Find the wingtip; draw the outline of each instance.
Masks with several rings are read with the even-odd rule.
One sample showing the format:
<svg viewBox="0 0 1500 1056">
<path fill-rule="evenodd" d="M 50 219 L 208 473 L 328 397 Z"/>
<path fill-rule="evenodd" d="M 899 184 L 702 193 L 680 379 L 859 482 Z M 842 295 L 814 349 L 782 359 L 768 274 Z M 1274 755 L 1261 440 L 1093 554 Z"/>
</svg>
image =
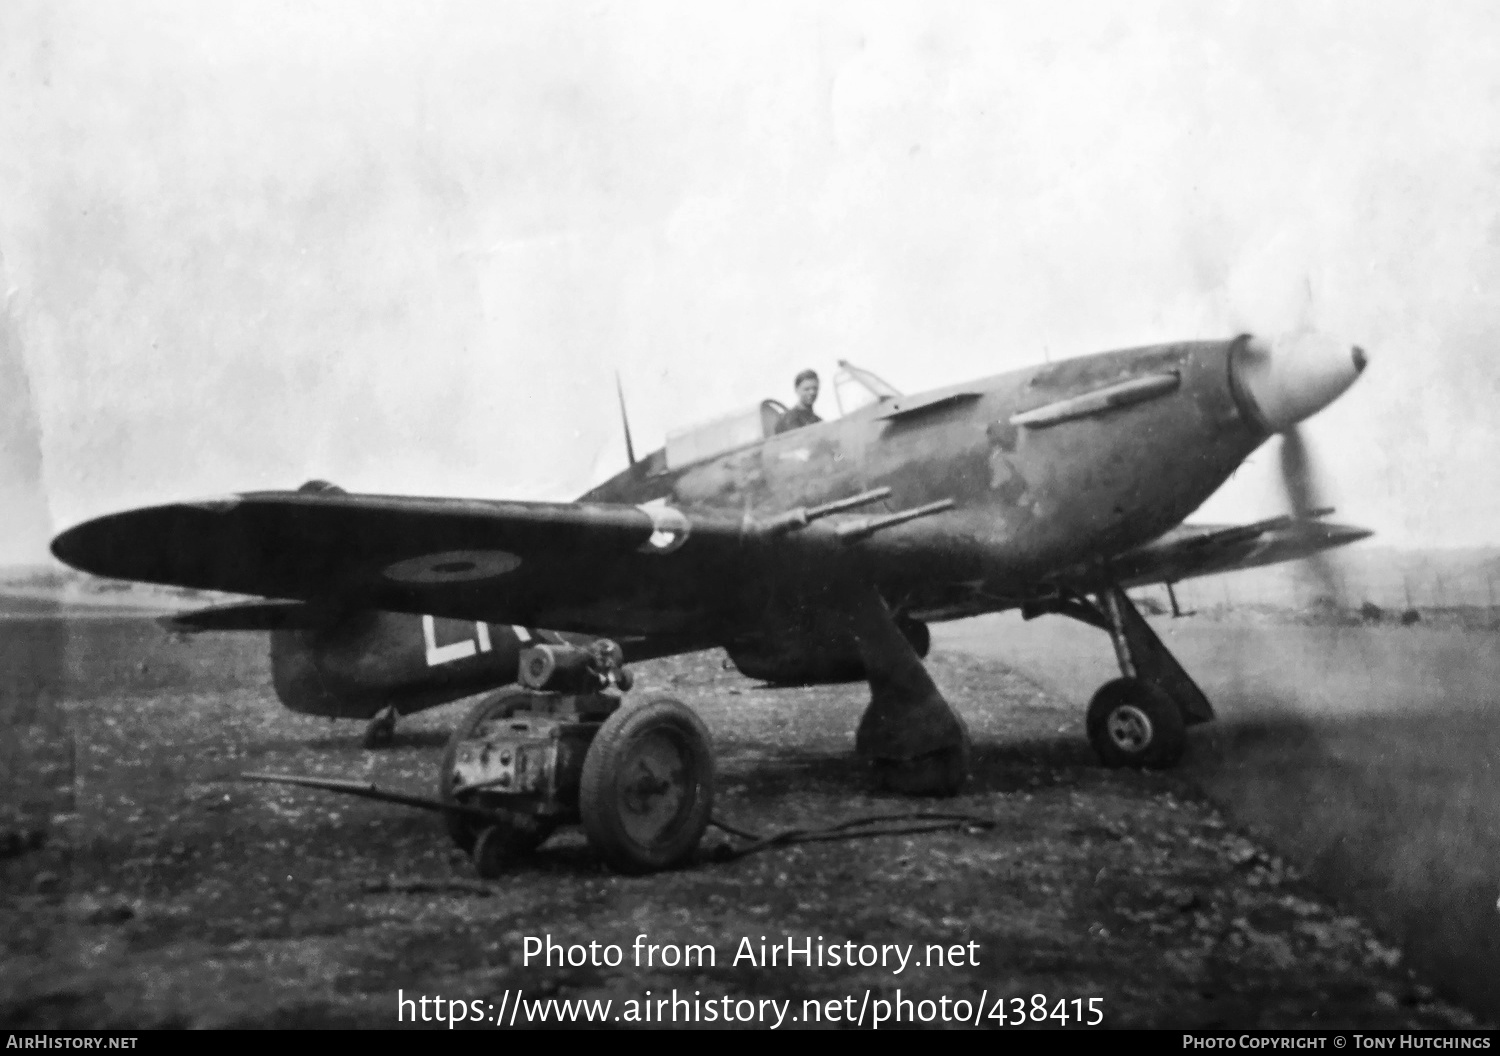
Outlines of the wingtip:
<svg viewBox="0 0 1500 1056">
<path fill-rule="evenodd" d="M 91 525 L 96 522 L 84 522 L 57 534 L 50 543 L 49 550 L 56 559 L 73 568 L 83 571 L 91 571 L 88 566 L 90 554 L 94 548 L 90 545 Z"/>
<path fill-rule="evenodd" d="M 49 548 L 54 557 L 73 568 L 87 573 L 113 578 L 125 578 L 112 569 L 122 555 L 129 552 L 129 547 L 122 543 L 121 534 L 129 524 L 128 520 L 134 511 L 110 514 L 82 522 L 58 534 L 52 541 Z"/>
</svg>

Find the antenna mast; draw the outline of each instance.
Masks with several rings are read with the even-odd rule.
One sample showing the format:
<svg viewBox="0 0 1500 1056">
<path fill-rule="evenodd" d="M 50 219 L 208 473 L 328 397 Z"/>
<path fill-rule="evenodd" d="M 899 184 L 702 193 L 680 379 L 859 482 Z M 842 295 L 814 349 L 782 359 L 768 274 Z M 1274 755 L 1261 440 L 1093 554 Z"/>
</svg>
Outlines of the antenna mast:
<svg viewBox="0 0 1500 1056">
<path fill-rule="evenodd" d="M 623 392 L 620 376 L 616 370 L 616 383 L 624 433 L 625 444 L 630 465 L 633 469 L 636 462 Z"/>
</svg>

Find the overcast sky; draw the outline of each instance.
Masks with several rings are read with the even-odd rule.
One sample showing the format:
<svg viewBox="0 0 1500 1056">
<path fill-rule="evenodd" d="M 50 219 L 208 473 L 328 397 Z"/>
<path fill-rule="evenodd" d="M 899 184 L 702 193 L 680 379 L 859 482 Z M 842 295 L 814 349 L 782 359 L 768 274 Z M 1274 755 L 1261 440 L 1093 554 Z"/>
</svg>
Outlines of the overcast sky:
<svg viewBox="0 0 1500 1056">
<path fill-rule="evenodd" d="M 871 4 L 582 3 L 0 3 L 0 397 L 10 415 L 0 430 L 0 561 L 41 558 L 48 534 L 86 517 L 139 504 L 327 478 L 360 491 L 565 500 L 624 465 L 613 372 L 624 380 L 639 451 L 659 445 L 666 430 L 790 392 L 795 371 L 850 358 L 910 391 L 1109 347 L 1316 325 L 1369 349 L 1371 370 L 1309 430 L 1331 502 L 1396 546 L 1500 543 L 1500 9 L 1489 3 Z M 1281 512 L 1270 447 L 1201 513 L 1236 520 Z"/>
</svg>

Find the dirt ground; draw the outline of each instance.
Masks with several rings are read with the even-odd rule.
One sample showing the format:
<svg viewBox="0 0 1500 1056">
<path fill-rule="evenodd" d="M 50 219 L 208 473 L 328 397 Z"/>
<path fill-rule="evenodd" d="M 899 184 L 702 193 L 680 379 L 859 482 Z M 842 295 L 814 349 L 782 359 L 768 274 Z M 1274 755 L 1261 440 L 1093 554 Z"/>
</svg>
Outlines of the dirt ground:
<svg viewBox="0 0 1500 1056">
<path fill-rule="evenodd" d="M 261 641 L 224 635 L 175 640 L 145 620 L 71 622 L 46 694 L 36 695 L 37 678 L 4 686 L 6 829 L 17 838 L 0 865 L 0 1024 L 7 1027 L 398 1026 L 398 994 L 469 1001 L 489 1018 L 524 1000 L 610 999 L 609 1025 L 645 998 L 695 997 L 697 1025 L 709 1025 L 702 1004 L 729 998 L 758 1017 L 789 1000 L 783 1026 L 806 1025 L 816 1000 L 826 1026 L 830 1000 L 849 1013 L 905 998 L 918 1018 L 942 1000 L 986 1003 L 984 1026 L 997 999 L 1047 997 L 1047 1026 L 1077 1025 L 1095 997 L 1105 1027 L 1470 1026 L 1470 1014 L 1439 999 L 1393 948 L 1223 817 L 1183 775 L 1102 771 L 1083 739 L 1082 712 L 996 661 L 938 652 L 932 672 L 969 724 L 977 746 L 974 781 L 960 798 L 920 805 L 987 816 L 993 829 L 807 845 L 714 864 L 712 831 L 701 864 L 671 874 L 626 878 L 604 871 L 576 830 L 553 837 L 534 862 L 498 883 L 481 883 L 429 813 L 235 778 L 248 769 L 344 776 L 426 793 L 460 704 L 404 720 L 394 748 L 371 753 L 358 748 L 359 727 L 288 714 L 268 688 Z M 700 711 L 718 750 L 717 816 L 761 832 L 913 808 L 913 801 L 872 793 L 850 747 L 867 691 L 862 685 L 772 691 L 724 669 L 716 652 L 638 665 L 638 693 L 675 695 Z M 756 951 L 765 942 L 817 940 L 821 946 L 966 947 L 976 964 L 855 968 L 732 963 L 744 937 Z M 619 967 L 523 964 L 527 937 L 564 944 L 618 944 L 625 957 Z M 632 952 L 640 935 L 660 947 L 708 944 L 715 964 L 636 966 Z M 35 655 L 59 633 L 45 621 L 6 620 L 7 649 Z"/>
<path fill-rule="evenodd" d="M 1500 913 L 1497 909 L 1495 865 L 1500 856 L 1500 639 L 1494 632 L 1420 625 L 1308 625 L 1289 612 L 1280 624 L 1250 612 L 1246 620 L 1156 619 L 1151 622 L 1214 702 L 1219 719 L 1195 731 L 1181 773 L 1269 848 L 1298 863 L 1319 890 L 1334 894 L 1395 943 L 1438 990 L 1491 1022 L 1500 1016 Z M 987 658 L 1024 674 L 1058 699 L 1081 701 L 1117 670 L 1103 633 L 1065 619 L 1026 622 L 1008 614 L 941 625 L 935 639 L 945 648 Z"/>
</svg>

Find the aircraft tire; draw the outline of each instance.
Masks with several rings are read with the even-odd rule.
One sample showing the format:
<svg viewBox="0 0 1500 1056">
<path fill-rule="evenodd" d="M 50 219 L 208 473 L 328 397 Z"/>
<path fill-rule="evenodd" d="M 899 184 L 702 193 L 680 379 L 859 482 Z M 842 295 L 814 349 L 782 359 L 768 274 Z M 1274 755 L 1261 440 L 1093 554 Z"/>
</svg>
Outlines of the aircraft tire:
<svg viewBox="0 0 1500 1056">
<path fill-rule="evenodd" d="M 438 781 L 438 798 L 446 803 L 458 802 L 453 795 L 454 772 L 459 744 L 474 735 L 484 723 L 509 717 L 526 706 L 531 698 L 530 691 L 512 688 L 501 690 L 482 699 L 471 708 L 450 735 L 440 766 Z M 466 853 L 473 852 L 483 824 L 453 813 L 444 813 L 444 824 L 455 844 Z M 545 834 L 532 845 L 539 845 L 545 838 Z"/>
<path fill-rule="evenodd" d="M 531 854 L 550 833 L 550 828 L 518 816 L 513 823 L 492 825 L 482 828 L 473 844 L 472 857 L 477 874 L 484 879 L 497 879 L 504 875 L 507 868 Z"/>
<path fill-rule="evenodd" d="M 970 755 L 968 743 L 942 748 L 913 759 L 903 760 L 873 760 L 873 767 L 877 786 L 881 789 L 904 795 L 946 797 L 957 795 L 967 780 L 970 772 Z"/>
<path fill-rule="evenodd" d="M 907 617 L 896 617 L 897 627 L 920 658 L 925 659 L 931 650 L 931 633 L 927 624 Z"/>
<path fill-rule="evenodd" d="M 712 813 L 714 762 L 709 732 L 694 711 L 672 698 L 654 698 L 624 704 L 602 724 L 583 761 L 579 802 L 581 818 L 591 846 L 617 871 L 644 874 L 681 865 L 693 855 Z"/>
<path fill-rule="evenodd" d="M 1185 724 L 1181 709 L 1166 693 L 1154 685 L 1133 678 L 1120 678 L 1107 683 L 1096 692 L 1088 709 L 1086 725 L 1089 740 L 1104 766 L 1160 769 L 1172 767 L 1180 760 L 1186 745 Z"/>
<path fill-rule="evenodd" d="M 362 740 L 362 746 L 368 750 L 376 750 L 390 747 L 394 741 L 396 726 L 399 716 L 393 706 L 387 706 L 374 716 L 368 726 Z"/>
</svg>

